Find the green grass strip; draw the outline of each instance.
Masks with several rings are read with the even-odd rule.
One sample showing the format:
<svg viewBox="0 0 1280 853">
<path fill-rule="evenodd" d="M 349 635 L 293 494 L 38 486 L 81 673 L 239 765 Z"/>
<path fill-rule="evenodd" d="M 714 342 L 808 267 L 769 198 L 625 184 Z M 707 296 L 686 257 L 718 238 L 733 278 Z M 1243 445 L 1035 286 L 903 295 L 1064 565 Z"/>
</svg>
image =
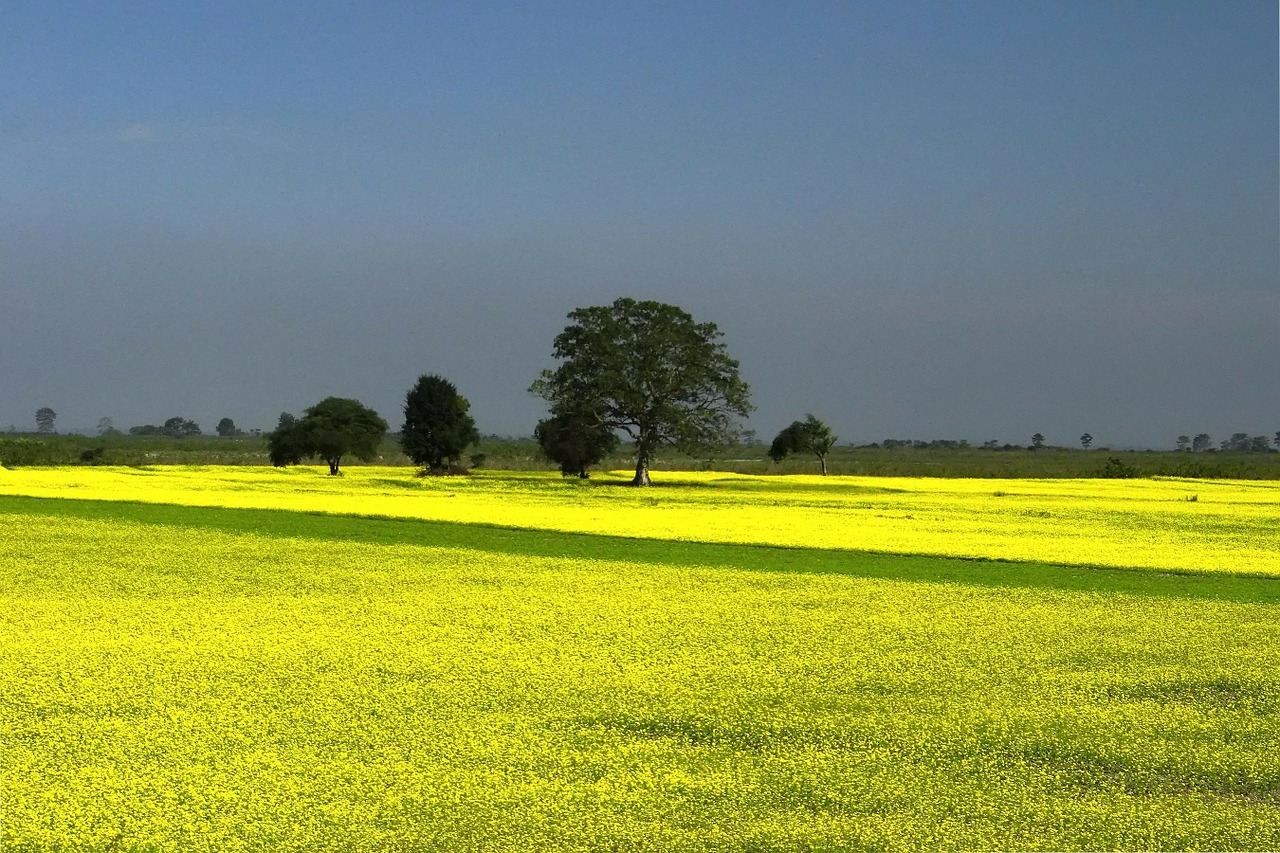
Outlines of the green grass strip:
<svg viewBox="0 0 1280 853">
<path fill-rule="evenodd" d="M 722 544 L 622 537 L 427 520 L 338 515 L 280 510 L 196 507 L 178 505 L 14 496 L 0 496 L 0 514 L 35 515 L 213 530 L 245 535 L 464 549 L 521 556 L 641 562 L 660 565 L 719 567 L 767 572 L 821 573 L 925 583 L 942 583 L 1001 588 L 1049 589 L 1090 593 L 1172 597 L 1270 604 L 1280 603 L 1280 578 L 1139 569 L 1095 568 L 1037 563 L 738 544 Z"/>
</svg>

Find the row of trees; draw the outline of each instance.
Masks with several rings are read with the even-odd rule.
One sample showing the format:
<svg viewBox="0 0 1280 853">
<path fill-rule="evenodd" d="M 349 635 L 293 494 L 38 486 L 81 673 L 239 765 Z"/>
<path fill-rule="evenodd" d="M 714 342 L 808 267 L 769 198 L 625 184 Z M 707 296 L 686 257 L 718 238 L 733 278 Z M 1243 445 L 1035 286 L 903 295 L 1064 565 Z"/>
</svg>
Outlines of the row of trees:
<svg viewBox="0 0 1280 853">
<path fill-rule="evenodd" d="M 161 425 L 143 425 L 130 427 L 128 431 L 130 435 L 149 435 L 175 437 L 197 436 L 203 434 L 199 424 L 192 420 L 176 416 L 168 419 Z M 218 436 L 226 438 L 245 436 L 245 432 L 237 427 L 230 417 L 223 417 L 214 429 Z M 99 421 L 99 433 L 105 435 L 115 432 L 108 417 Z M 255 429 L 251 434 L 258 434 Z"/>
<path fill-rule="evenodd" d="M 650 485 L 649 464 L 662 447 L 675 446 L 689 451 L 738 439 L 733 418 L 751 412 L 748 387 L 738 374 L 738 362 L 729 356 L 715 324 L 697 323 L 684 310 L 660 302 L 619 299 L 610 305 L 575 309 L 567 315 L 571 323 L 554 339 L 553 356 L 561 363 L 542 372 L 529 389 L 549 403 L 549 415 L 534 430 L 544 454 L 559 465 L 563 474 L 582 476 L 617 445 L 619 431 L 632 438 L 636 460 L 634 486 Z M 384 419 L 356 400 L 330 397 L 306 410 L 300 419 L 284 412 L 267 445 L 273 465 L 295 464 L 308 457 L 321 457 L 335 476 L 345 455 L 372 460 L 388 427 Z M 466 400 L 449 381 L 437 375 L 423 375 L 406 395 L 401 441 L 405 454 L 430 471 L 445 471 L 479 436 Z"/>
<path fill-rule="evenodd" d="M 277 428 L 269 435 L 268 450 L 272 464 L 278 466 L 297 464 L 308 457 L 318 457 L 328 464 L 331 475 L 339 475 L 342 457 L 350 455 L 367 461 L 374 458 L 388 429 L 386 421 L 376 412 L 353 399 L 330 397 L 305 410 L 301 419 L 287 412 L 281 413 Z M 423 375 L 406 395 L 404 408 L 405 420 L 399 436 L 404 452 L 416 463 L 433 472 L 442 472 L 459 459 L 466 448 L 479 440 L 479 433 L 469 411 L 469 404 L 452 383 L 437 375 Z"/>
<path fill-rule="evenodd" d="M 1251 436 L 1247 433 L 1241 432 L 1234 433 L 1231 437 L 1222 441 L 1219 448 L 1223 451 L 1236 452 L 1270 452 L 1269 444 L 1274 444 L 1276 449 L 1280 451 L 1280 431 L 1277 431 L 1272 439 L 1262 435 Z M 1212 449 L 1212 437 L 1206 433 L 1200 433 L 1193 438 L 1186 435 L 1179 435 L 1176 440 L 1176 449 L 1183 452 L 1204 452 Z"/>
<path fill-rule="evenodd" d="M 680 308 L 663 303 L 622 298 L 609 305 L 578 308 L 568 313 L 569 324 L 553 341 L 554 368 L 543 370 L 529 389 L 548 403 L 549 416 L 538 423 L 534 432 L 543 453 L 567 475 L 586 477 L 589 469 L 616 448 L 621 434 L 632 440 L 635 458 L 634 486 L 650 485 L 649 465 L 662 448 L 673 447 L 692 453 L 739 440 L 736 420 L 753 411 L 747 388 L 714 323 L 698 323 Z M 307 409 L 300 418 L 283 412 L 267 444 L 272 464 L 289 465 L 314 456 L 326 461 L 333 475 L 340 473 L 340 460 L 349 455 L 368 460 L 375 457 L 389 426 L 376 412 L 353 399 L 330 397 Z M 446 471 L 479 436 L 467 401 L 447 379 L 424 374 L 406 394 L 400 440 L 406 455 L 430 472 Z M 776 462 L 796 453 L 815 455 L 825 475 L 827 456 L 837 439 L 827 426 L 812 414 L 783 428 L 770 445 L 769 454 Z M 185 419 L 172 418 L 161 427 L 143 427 L 161 434 L 199 434 L 199 426 Z M 1240 433 L 1222 445 L 1225 450 L 1266 448 L 1266 439 Z M 42 408 L 36 418 L 41 431 L 52 431 L 54 412 Z M 231 419 L 222 419 L 218 434 L 238 434 Z M 1203 434 L 1186 442 L 1195 451 L 1209 438 Z M 1035 433 L 1030 448 L 1044 448 L 1045 436 Z M 1079 440 L 1086 450 L 1094 439 L 1086 432 Z"/>
<path fill-rule="evenodd" d="M 147 424 L 130 427 L 127 432 L 131 435 L 146 436 L 185 437 L 203 434 L 199 424 L 191 420 L 178 416 L 167 419 L 162 425 Z M 37 432 L 43 434 L 54 434 L 57 413 L 50 407 L 41 407 L 36 413 Z M 214 430 L 220 437 L 231 437 L 242 436 L 247 434 L 238 428 L 230 417 L 223 417 Z M 112 417 L 101 417 L 97 424 L 97 433 L 102 436 L 121 435 L 120 430 L 116 429 Z M 255 429 L 252 434 L 259 434 Z"/>
</svg>

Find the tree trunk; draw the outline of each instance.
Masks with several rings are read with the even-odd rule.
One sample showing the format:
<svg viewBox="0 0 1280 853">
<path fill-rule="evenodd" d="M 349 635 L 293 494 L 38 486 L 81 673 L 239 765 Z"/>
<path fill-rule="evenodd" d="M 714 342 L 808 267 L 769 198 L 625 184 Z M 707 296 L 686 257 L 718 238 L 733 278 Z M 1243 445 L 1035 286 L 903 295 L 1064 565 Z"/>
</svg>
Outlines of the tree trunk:
<svg viewBox="0 0 1280 853">
<path fill-rule="evenodd" d="M 654 450 L 658 445 L 656 431 L 649 424 L 641 423 L 639 427 L 636 439 L 636 460 L 635 475 L 630 485 L 638 487 L 646 487 L 651 485 L 649 473 L 649 464 Z"/>
<path fill-rule="evenodd" d="M 642 442 L 637 445 L 637 454 L 635 475 L 630 485 L 640 487 L 646 487 L 651 485 L 649 470 L 650 449 Z"/>
<path fill-rule="evenodd" d="M 827 476 L 827 466 L 825 458 L 825 455 L 819 456 L 821 467 L 821 472 L 822 476 Z"/>
<path fill-rule="evenodd" d="M 335 476 L 339 475 L 339 467 L 340 457 L 336 457 L 331 459 L 327 460 L 329 465 L 329 472 L 331 476 Z"/>
</svg>

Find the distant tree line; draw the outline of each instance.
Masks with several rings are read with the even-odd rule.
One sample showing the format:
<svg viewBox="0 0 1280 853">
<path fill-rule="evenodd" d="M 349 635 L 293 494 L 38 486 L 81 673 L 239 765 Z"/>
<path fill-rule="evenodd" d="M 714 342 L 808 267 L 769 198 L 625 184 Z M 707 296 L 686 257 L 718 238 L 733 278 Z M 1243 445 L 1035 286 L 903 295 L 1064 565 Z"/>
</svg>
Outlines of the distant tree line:
<svg viewBox="0 0 1280 853">
<path fill-rule="evenodd" d="M 1222 441 L 1218 449 L 1224 452 L 1275 452 L 1280 449 L 1280 430 L 1272 437 L 1261 435 L 1250 435 L 1244 432 L 1236 432 L 1229 438 Z M 1183 452 L 1213 452 L 1212 439 L 1208 433 L 1200 433 L 1193 438 L 1186 435 L 1178 436 L 1175 443 L 1176 450 Z"/>
<path fill-rule="evenodd" d="M 927 441 L 915 439 L 885 439 L 880 442 L 864 446 L 873 448 L 880 447 L 887 449 L 905 448 L 922 449 L 968 449 L 971 443 L 966 440 L 931 440 Z"/>
<path fill-rule="evenodd" d="M 181 437 L 202 435 L 201 427 L 195 421 L 176 416 L 168 419 L 161 425 L 143 425 L 130 427 L 128 431 L 130 435 L 143 436 L 158 436 Z"/>
</svg>

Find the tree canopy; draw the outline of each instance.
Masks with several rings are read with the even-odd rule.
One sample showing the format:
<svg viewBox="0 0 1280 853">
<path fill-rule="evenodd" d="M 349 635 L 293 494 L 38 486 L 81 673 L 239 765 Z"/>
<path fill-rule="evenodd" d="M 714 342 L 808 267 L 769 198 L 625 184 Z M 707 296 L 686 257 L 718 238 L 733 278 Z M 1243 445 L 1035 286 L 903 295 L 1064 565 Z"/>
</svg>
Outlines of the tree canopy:
<svg viewBox="0 0 1280 853">
<path fill-rule="evenodd" d="M 729 356 L 714 323 L 696 323 L 688 313 L 671 304 L 622 298 L 610 305 L 579 308 L 567 314 L 571 323 L 554 340 L 553 356 L 561 362 L 554 370 L 545 370 L 529 389 L 549 402 L 553 416 L 573 412 L 590 413 L 594 426 L 624 432 L 634 440 L 636 457 L 634 486 L 650 485 L 649 463 L 660 447 L 669 445 L 686 449 L 733 440 L 733 416 L 746 416 L 751 410 L 748 385 L 739 377 L 738 362 Z"/>
<path fill-rule="evenodd" d="M 177 416 L 169 418 L 161 425 L 146 424 L 130 427 L 128 431 L 130 435 L 147 436 L 165 436 L 179 438 L 202 434 L 201 429 L 197 423 L 192 420 Z"/>
<path fill-rule="evenodd" d="M 582 479 L 589 478 L 588 469 L 603 460 L 619 444 L 617 434 L 601 418 L 590 413 L 568 412 L 539 421 L 533 433 L 542 454 L 548 459 L 558 465 L 563 476 L 576 476 Z"/>
<path fill-rule="evenodd" d="M 309 457 L 319 457 L 328 463 L 331 475 L 339 475 L 340 460 L 348 454 L 367 461 L 375 458 L 380 443 L 387 431 L 387 424 L 376 412 L 353 399 L 330 397 L 305 410 L 303 417 L 299 419 L 286 412 L 281 414 L 277 429 L 268 436 L 268 452 L 272 464 L 279 467 L 298 463 Z"/>
<path fill-rule="evenodd" d="M 837 439 L 828 426 L 812 414 L 807 414 L 805 421 L 794 421 L 778 433 L 771 444 L 768 454 L 773 461 L 780 462 L 792 453 L 812 453 L 817 457 L 821 465 L 821 471 L 824 477 L 827 473 L 826 457 Z"/>
<path fill-rule="evenodd" d="M 200 426 L 192 420 L 175 416 L 167 419 L 161 427 L 163 434 L 177 437 L 192 436 L 202 434 Z"/>
<path fill-rule="evenodd" d="M 469 413 L 469 403 L 449 381 L 435 374 L 421 376 L 411 390 L 407 392 L 404 407 L 405 421 L 402 430 L 401 443 L 405 453 L 416 463 L 434 471 L 444 471 L 450 462 L 459 459 L 466 448 L 479 441 L 479 434 L 474 420 Z"/>
<path fill-rule="evenodd" d="M 35 419 L 37 426 L 37 432 L 42 433 L 53 433 L 55 421 L 57 416 L 55 411 L 50 407 L 45 406 L 38 409 L 35 414 Z"/>
</svg>

